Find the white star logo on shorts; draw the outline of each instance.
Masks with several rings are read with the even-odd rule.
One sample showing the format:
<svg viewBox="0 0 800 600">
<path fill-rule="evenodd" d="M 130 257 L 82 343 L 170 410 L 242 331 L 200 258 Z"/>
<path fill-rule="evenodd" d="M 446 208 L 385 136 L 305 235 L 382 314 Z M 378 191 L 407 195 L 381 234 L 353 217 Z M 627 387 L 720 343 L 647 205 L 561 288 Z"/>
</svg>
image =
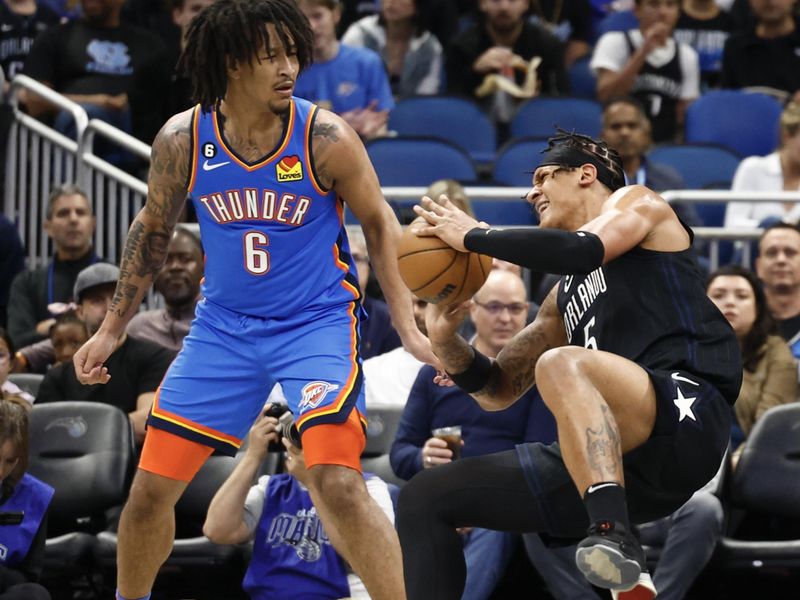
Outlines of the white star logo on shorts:
<svg viewBox="0 0 800 600">
<path fill-rule="evenodd" d="M 674 403 L 679 410 L 679 421 L 681 421 L 688 417 L 696 422 L 696 418 L 692 410 L 692 404 L 696 401 L 697 397 L 684 397 L 679 386 L 676 386 L 678 397 L 673 400 Z"/>
</svg>

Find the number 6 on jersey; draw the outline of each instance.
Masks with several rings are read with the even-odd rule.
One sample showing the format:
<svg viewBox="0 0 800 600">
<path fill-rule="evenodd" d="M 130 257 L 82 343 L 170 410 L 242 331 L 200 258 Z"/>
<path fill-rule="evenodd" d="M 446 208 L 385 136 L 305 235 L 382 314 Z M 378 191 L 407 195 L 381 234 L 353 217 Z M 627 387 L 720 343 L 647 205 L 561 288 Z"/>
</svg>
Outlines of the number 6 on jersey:
<svg viewBox="0 0 800 600">
<path fill-rule="evenodd" d="M 248 272 L 254 275 L 264 275 L 270 270 L 270 260 L 269 253 L 265 248 L 269 246 L 269 241 L 268 237 L 265 233 L 258 231 L 247 231 L 243 237 L 243 244 L 245 267 Z"/>
</svg>

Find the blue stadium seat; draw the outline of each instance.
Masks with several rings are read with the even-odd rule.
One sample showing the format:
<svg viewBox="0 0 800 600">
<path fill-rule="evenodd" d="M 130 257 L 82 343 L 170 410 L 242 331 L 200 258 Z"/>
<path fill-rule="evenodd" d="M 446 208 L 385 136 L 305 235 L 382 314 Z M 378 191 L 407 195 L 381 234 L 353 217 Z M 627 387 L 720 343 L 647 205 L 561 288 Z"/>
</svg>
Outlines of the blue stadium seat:
<svg viewBox="0 0 800 600">
<path fill-rule="evenodd" d="M 599 136 L 602 124 L 602 107 L 598 102 L 584 98 L 548 97 L 539 97 L 531 100 L 522 105 L 513 119 L 511 125 L 511 133 L 513 137 L 521 137 L 525 136 L 540 137 L 552 136 L 555 132 L 555 126 L 594 137 Z"/>
<path fill-rule="evenodd" d="M 596 34 L 597 38 L 608 32 L 617 31 L 627 31 L 633 29 L 637 29 L 639 25 L 638 19 L 631 10 L 624 10 L 610 13 L 599 22 L 596 28 Z"/>
<path fill-rule="evenodd" d="M 532 173 L 540 159 L 541 152 L 548 147 L 547 139 L 539 137 L 521 137 L 510 141 L 499 150 L 495 160 L 492 177 L 497 182 L 504 185 L 523 187 L 531 186 Z"/>
<path fill-rule="evenodd" d="M 682 176 L 687 189 L 702 189 L 711 184 L 722 182 L 731 181 L 740 161 L 740 157 L 726 147 L 710 144 L 662 144 L 652 149 L 648 155 L 650 161 L 669 165 L 676 169 Z"/>
<path fill-rule="evenodd" d="M 686 113 L 685 130 L 685 141 L 692 143 L 712 143 L 721 144 L 731 149 L 743 157 L 754 155 L 767 155 L 775 149 L 779 140 L 779 120 L 782 109 L 781 104 L 774 98 L 763 94 L 736 90 L 719 90 L 706 93 L 689 105 Z"/>
<path fill-rule="evenodd" d="M 441 96 L 416 96 L 400 100 L 390 113 L 388 127 L 402 136 L 430 136 L 442 138 L 458 146 L 469 153 L 472 159 L 478 162 L 492 162 L 496 148 L 496 131 L 494 125 L 474 102 L 464 98 Z"/>
<path fill-rule="evenodd" d="M 453 144 L 436 138 L 414 137 L 377 138 L 367 144 L 367 152 L 377 173 L 381 186 L 427 186 L 439 179 L 449 178 L 461 181 L 472 181 L 478 179 L 473 162 L 465 152 Z"/>
<path fill-rule="evenodd" d="M 593 100 L 596 98 L 596 77 L 589 67 L 591 54 L 578 60 L 573 63 L 568 70 L 568 74 L 570 82 L 571 96 Z"/>
</svg>

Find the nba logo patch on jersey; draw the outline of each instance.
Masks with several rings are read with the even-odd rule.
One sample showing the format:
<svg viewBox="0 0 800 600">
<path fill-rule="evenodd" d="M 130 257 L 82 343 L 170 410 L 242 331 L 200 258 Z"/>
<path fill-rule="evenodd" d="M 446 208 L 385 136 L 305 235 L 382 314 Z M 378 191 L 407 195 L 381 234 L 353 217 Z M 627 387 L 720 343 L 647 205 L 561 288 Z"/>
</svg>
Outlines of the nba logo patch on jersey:
<svg viewBox="0 0 800 600">
<path fill-rule="evenodd" d="M 277 181 L 281 182 L 298 181 L 303 179 L 302 163 L 297 155 L 283 156 L 276 166 Z"/>
<path fill-rule="evenodd" d="M 339 384 L 332 384 L 322 381 L 315 381 L 307 384 L 302 388 L 301 393 L 302 397 L 299 407 L 301 410 L 313 409 L 320 405 L 329 391 L 334 391 L 339 388 Z"/>
</svg>

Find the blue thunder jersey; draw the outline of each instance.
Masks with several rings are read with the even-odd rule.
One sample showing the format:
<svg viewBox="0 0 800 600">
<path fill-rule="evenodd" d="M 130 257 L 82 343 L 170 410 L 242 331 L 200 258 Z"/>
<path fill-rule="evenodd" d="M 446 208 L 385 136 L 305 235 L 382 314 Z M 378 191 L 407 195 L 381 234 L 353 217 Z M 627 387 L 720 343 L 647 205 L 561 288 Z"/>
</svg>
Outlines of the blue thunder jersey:
<svg viewBox="0 0 800 600">
<path fill-rule="evenodd" d="M 193 151 L 188 190 L 195 205 L 206 255 L 205 273 L 202 292 L 207 301 L 239 313 L 258 317 L 285 318 L 307 309 L 321 309 L 350 302 L 360 297 L 355 266 L 351 258 L 343 222 L 343 202 L 333 192 L 324 188 L 316 178 L 310 146 L 317 106 L 296 97 L 291 102 L 282 139 L 269 155 L 252 163 L 245 162 L 225 141 L 218 111 L 204 112 L 198 105 L 192 117 Z"/>
<path fill-rule="evenodd" d="M 4 512 L 15 512 L 19 511 L 24 513 L 22 522 L 18 525 L 6 525 L 0 526 L 0 567 L 14 567 L 24 561 L 30 551 L 31 545 L 40 527 L 54 494 L 54 488 L 26 473 L 15 487 L 13 493 L 0 508 Z"/>
</svg>

